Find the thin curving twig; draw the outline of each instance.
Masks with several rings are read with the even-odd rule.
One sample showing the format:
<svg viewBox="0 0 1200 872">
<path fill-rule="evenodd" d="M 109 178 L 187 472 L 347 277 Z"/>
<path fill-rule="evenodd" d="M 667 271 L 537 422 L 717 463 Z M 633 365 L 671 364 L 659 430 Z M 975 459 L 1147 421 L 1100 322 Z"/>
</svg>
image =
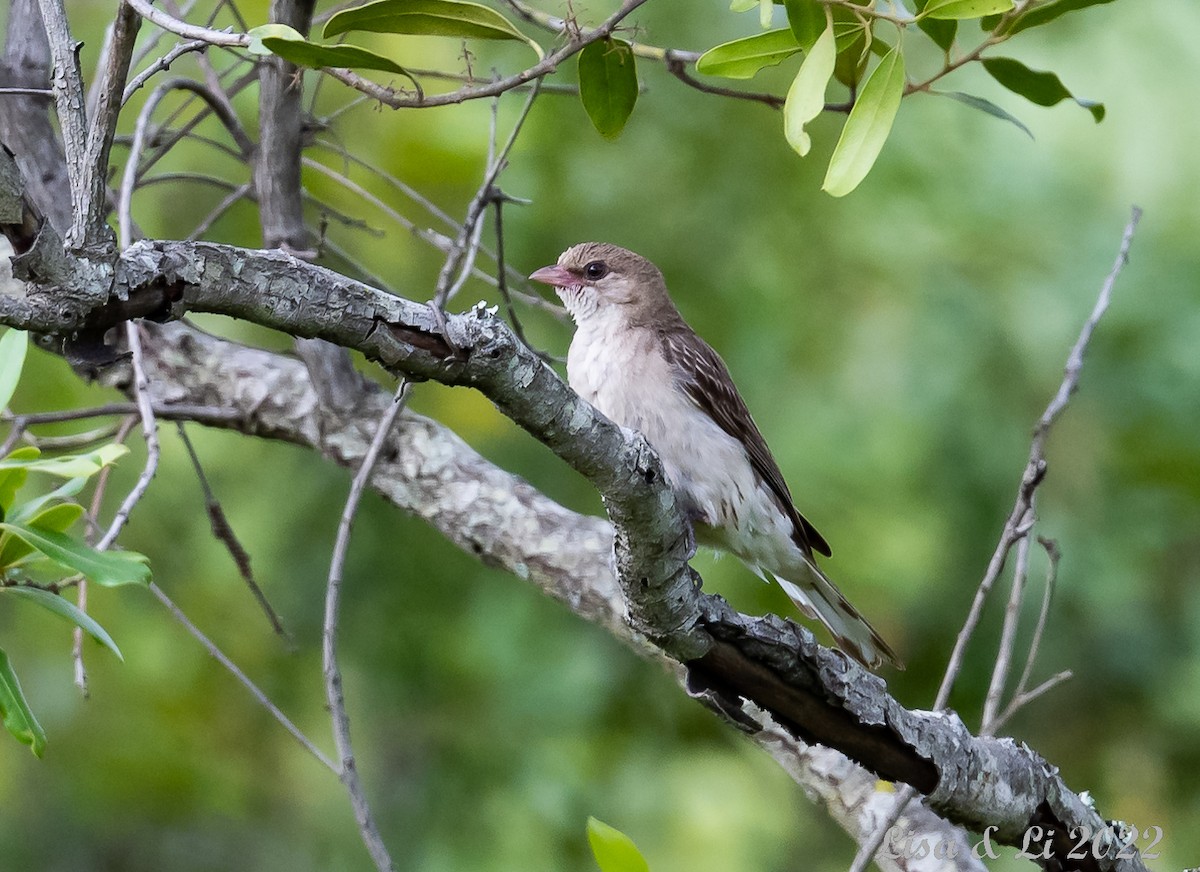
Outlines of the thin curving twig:
<svg viewBox="0 0 1200 872">
<path fill-rule="evenodd" d="M 322 638 L 323 672 L 335 743 L 340 763 L 337 771 L 349 795 L 362 838 L 377 868 L 382 872 L 390 872 L 396 868 L 383 842 L 359 779 L 350 737 L 350 725 L 343 694 L 341 673 L 337 661 L 337 638 L 342 579 L 352 525 L 364 490 L 396 418 L 406 403 L 411 383 L 406 379 L 402 379 L 390 404 L 381 417 L 376 431 L 352 482 L 339 524 L 328 577 Z"/>
<path fill-rule="evenodd" d="M 338 768 L 267 696 L 213 641 L 200 630 L 158 585 L 152 582 L 149 587 L 154 596 L 165 606 L 172 615 L 206 650 L 215 659 L 243 685 L 254 697 L 297 741 L 311 755 L 334 774 L 338 774 Z"/>
<path fill-rule="evenodd" d="M 1123 234 L 1116 260 L 1105 281 L 1093 309 L 1068 357 L 1063 379 L 1056 393 L 1034 428 L 1029 459 L 1023 474 L 1015 505 L 1006 522 L 1001 538 L 977 591 L 968 615 L 958 636 L 933 707 L 939 711 L 944 708 L 963 664 L 966 646 L 978 625 L 985 601 L 1000 573 L 1009 552 L 1018 539 L 1028 534 L 1028 528 L 1023 525 L 1035 491 L 1044 477 L 1047 465 L 1044 455 L 1044 446 L 1049 430 L 1065 408 L 1072 394 L 1077 390 L 1085 352 L 1100 319 L 1108 308 L 1115 283 L 1127 260 L 1134 233 L 1143 211 L 1135 205 Z"/>
<path fill-rule="evenodd" d="M 241 577 L 249 589 L 274 630 L 291 648 L 294 644 L 281 619 L 255 578 L 250 563 L 250 556 L 232 528 L 220 502 L 213 492 L 199 457 L 182 421 L 176 423 L 178 435 L 187 452 L 203 494 L 206 512 L 214 538 L 223 544 L 233 560 Z"/>
</svg>

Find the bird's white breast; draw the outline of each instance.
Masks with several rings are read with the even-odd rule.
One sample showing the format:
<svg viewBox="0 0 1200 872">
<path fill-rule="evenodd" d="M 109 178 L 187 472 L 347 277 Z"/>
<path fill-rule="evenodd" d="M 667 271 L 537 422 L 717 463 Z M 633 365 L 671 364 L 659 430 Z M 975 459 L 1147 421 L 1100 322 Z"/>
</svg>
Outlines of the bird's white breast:
<svg viewBox="0 0 1200 872">
<path fill-rule="evenodd" d="M 579 324 L 568 354 L 568 379 L 572 388 L 617 424 L 640 431 L 657 451 L 671 484 L 681 498 L 683 510 L 699 523 L 697 535 L 701 542 L 725 548 L 752 564 L 766 567 L 793 559 L 790 523 L 777 507 L 773 496 L 754 471 L 743 445 L 727 433 L 684 392 L 660 350 L 660 339 L 654 331 L 627 327 L 619 318 L 619 313 L 600 310 Z M 769 553 L 777 555 L 777 559 L 762 560 Z"/>
</svg>

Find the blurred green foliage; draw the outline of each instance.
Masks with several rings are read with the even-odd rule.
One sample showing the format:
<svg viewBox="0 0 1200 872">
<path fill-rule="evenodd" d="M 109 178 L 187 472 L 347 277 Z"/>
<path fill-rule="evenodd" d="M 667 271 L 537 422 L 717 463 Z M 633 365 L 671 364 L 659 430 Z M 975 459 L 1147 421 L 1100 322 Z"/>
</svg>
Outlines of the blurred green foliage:
<svg viewBox="0 0 1200 872">
<path fill-rule="evenodd" d="M 879 163 L 856 193 L 838 201 L 818 192 L 841 117 L 815 120 L 813 154 L 800 161 L 781 136 L 779 112 L 691 91 L 649 63 L 638 66 L 647 88 L 620 141 L 601 140 L 576 99 L 542 95 L 502 177 L 503 189 L 534 204 L 505 210 L 508 260 L 529 272 L 581 239 L 605 239 L 636 249 L 660 265 L 685 316 L 725 356 L 804 510 L 834 546 L 827 569 L 909 663 L 907 672 L 887 676 L 898 699 L 913 707 L 930 706 L 947 654 L 1014 498 L 1032 424 L 1059 383 L 1064 359 L 1111 263 L 1132 202 L 1147 210 L 1129 264 L 1090 351 L 1079 392 L 1051 438 L 1039 527 L 1065 554 L 1039 675 L 1072 668 L 1077 677 L 1024 710 L 1009 726 L 1112 817 L 1165 830 L 1157 869 L 1194 865 L 1200 855 L 1200 416 L 1200 251 L 1197 247 L 1195 82 L 1200 81 L 1200 8 L 1187 0 L 1145 0 L 1099 6 L 1022 35 L 1004 50 L 1032 69 L 1049 69 L 1109 110 L 1103 125 L 1073 107 L 1030 108 L 975 68 L 949 83 L 1014 111 L 1037 138 L 947 99 L 909 97 Z M 516 579 L 480 566 L 422 525 L 369 498 L 356 526 L 346 581 L 342 659 L 360 766 L 392 852 L 403 870 L 593 870 L 584 823 L 593 814 L 629 834 L 656 871 L 844 869 L 855 847 L 776 765 L 679 693 L 671 679 Z M 0 745 L 0 853 L 8 870 L 368 869 L 344 792 L 143 590 L 97 591 L 90 610 L 122 646 L 125 664 L 90 647 L 91 700 L 82 700 L 71 684 L 69 632 L 37 610 L 0 608 L 0 638 L 50 739 L 42 762 L 11 741 Z M 152 558 L 156 579 L 310 736 L 329 735 L 319 668 L 320 609 L 329 552 L 349 476 L 296 448 L 192 428 L 206 470 L 266 589 L 298 643 L 292 653 L 273 635 L 206 524 L 199 485 L 172 430 L 162 427 L 164 464 L 121 541 Z M 484 101 L 444 109 L 382 113 L 362 104 L 317 136 L 384 167 L 459 217 L 481 176 L 490 108 Z M 451 425 L 482 452 L 573 508 L 600 511 L 590 487 L 473 393 L 420 384 L 412 406 Z M 305 171 L 312 192 L 386 233 L 378 237 L 330 223 L 329 236 L 405 296 L 428 299 L 441 256 L 320 174 Z M 639 11 L 639 39 L 702 50 L 758 25 L 713 1 L 691 16 L 659 0 Z M 134 199 L 134 216 L 147 235 L 182 237 L 225 193 L 179 182 L 149 186 Z M 113 399 L 111 392 L 81 384 L 60 359 L 32 351 L 13 409 L 58 409 Z M 733 561 L 700 556 L 705 583 L 745 610 L 786 610 L 786 602 Z M 976 724 L 990 671 L 1003 605 L 991 606 L 951 704 Z M 461 65 L 456 42 L 373 35 L 362 44 L 416 67 Z M 248 178 L 244 167 L 197 142 L 177 149 L 158 167 Z M 318 144 L 311 154 L 368 186 L 422 226 L 435 223 L 419 208 Z M 108 4 L 70 5 L 86 71 L 94 64 Z M 259 246 L 253 205 L 242 204 L 214 227 L 210 239 Z M 525 45 L 473 45 L 475 70 L 526 64 Z M 531 342 L 560 354 L 570 327 L 524 310 Z M 286 339 L 217 319 L 198 320 L 226 334 L 284 349 Z M 115 473 L 108 514 L 138 475 L 137 447 Z M 319 90 L 319 115 L 347 102 L 349 94 L 330 81 Z M 785 92 L 790 73 L 766 69 L 754 84 Z M 523 100 L 512 95 L 499 108 L 502 132 Z M 495 297 L 481 284 L 467 288 L 459 304 Z M 256 98 L 249 90 L 233 102 L 250 121 Z M 267 20 L 262 2 L 245 10 L 250 26 Z"/>
</svg>

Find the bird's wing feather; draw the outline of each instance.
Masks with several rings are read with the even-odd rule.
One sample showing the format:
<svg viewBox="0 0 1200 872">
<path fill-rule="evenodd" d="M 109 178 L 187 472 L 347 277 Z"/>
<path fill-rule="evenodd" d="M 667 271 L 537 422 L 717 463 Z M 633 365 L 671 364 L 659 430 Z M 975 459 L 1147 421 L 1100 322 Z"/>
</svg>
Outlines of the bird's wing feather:
<svg viewBox="0 0 1200 872">
<path fill-rule="evenodd" d="M 804 551 L 814 550 L 826 556 L 831 554 L 829 546 L 819 532 L 796 509 L 786 482 L 763 437 L 735 386 L 723 361 L 713 349 L 688 328 L 662 331 L 663 353 L 680 384 L 694 403 L 707 414 L 728 434 L 745 446 L 754 470 L 768 486 L 792 521 L 795 541 Z"/>
</svg>

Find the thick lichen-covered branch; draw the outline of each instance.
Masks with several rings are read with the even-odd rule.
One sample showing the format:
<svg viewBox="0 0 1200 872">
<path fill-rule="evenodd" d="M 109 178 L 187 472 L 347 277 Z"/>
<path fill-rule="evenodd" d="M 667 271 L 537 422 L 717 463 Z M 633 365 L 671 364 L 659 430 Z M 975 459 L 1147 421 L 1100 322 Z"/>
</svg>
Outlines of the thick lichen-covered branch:
<svg viewBox="0 0 1200 872">
<path fill-rule="evenodd" d="M 189 311 L 213 312 L 245 319 L 297 336 L 321 338 L 359 351 L 399 374 L 479 389 L 509 416 L 590 480 L 603 494 L 614 529 L 615 568 L 634 630 L 688 670 L 692 692 L 752 733 L 768 728 L 746 707 L 749 702 L 800 738 L 834 747 L 886 779 L 909 783 L 926 795 L 929 806 L 950 820 L 977 829 L 995 827 L 997 841 L 1020 845 L 1031 823 L 1062 832 L 1084 825 L 1099 833 L 1105 825 L 1034 751 L 1007 740 L 974 737 L 954 715 L 908 711 L 888 695 L 885 684 L 837 652 L 819 647 L 808 630 L 774 617 L 753 618 L 738 614 L 718 598 L 703 594 L 688 563 L 690 540 L 654 453 L 639 435 L 616 427 L 570 390 L 534 353 L 519 343 L 501 321 L 481 307 L 448 318 L 445 337 L 429 307 L 401 299 L 279 252 L 252 251 L 214 244 L 148 241 L 134 245 L 108 263 L 80 262 L 63 253 L 41 272 L 30 259 L 40 246 L 17 258 L 15 267 L 31 279 L 43 278 L 25 297 L 5 297 L 0 322 L 70 339 L 82 331 L 94 334 L 136 313 L 169 320 Z M 1138 869 L 1140 861 L 1117 859 L 1115 839 L 1111 857 L 1064 860 L 1064 868 Z M 0 214 L 21 214 L 17 210 L 0 205 Z"/>
</svg>

